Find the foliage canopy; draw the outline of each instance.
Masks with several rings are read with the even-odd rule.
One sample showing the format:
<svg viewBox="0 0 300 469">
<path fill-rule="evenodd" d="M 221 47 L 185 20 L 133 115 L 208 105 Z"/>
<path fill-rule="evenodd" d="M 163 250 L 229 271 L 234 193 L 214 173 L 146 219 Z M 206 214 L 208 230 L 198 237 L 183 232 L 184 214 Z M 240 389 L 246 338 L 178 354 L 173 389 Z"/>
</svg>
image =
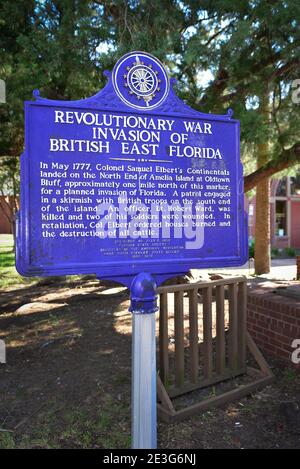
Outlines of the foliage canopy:
<svg viewBox="0 0 300 469">
<path fill-rule="evenodd" d="M 121 55 L 131 50 L 142 50 L 152 53 L 163 61 L 177 81 L 177 92 L 188 104 L 200 111 L 222 113 L 230 107 L 234 109 L 236 118 L 241 119 L 243 157 L 248 174 L 254 171 L 256 146 L 268 136 L 272 143 L 271 174 L 299 162 L 300 154 L 300 104 L 293 103 L 291 97 L 293 80 L 299 78 L 300 60 L 300 4 L 298 0 L 202 0 L 135 0 L 93 1 L 71 0 L 2 0 L 0 8 L 0 78 L 5 80 L 7 88 L 7 104 L 0 105 L 0 156 L 18 156 L 23 150 L 23 100 L 31 99 L 33 89 L 38 88 L 43 96 L 54 99 L 77 99 L 92 95 L 105 85 L 104 70 L 111 69 Z M 269 93 L 271 120 L 260 111 L 259 103 L 267 84 Z M 279 161 L 286 163 L 278 166 Z"/>
</svg>

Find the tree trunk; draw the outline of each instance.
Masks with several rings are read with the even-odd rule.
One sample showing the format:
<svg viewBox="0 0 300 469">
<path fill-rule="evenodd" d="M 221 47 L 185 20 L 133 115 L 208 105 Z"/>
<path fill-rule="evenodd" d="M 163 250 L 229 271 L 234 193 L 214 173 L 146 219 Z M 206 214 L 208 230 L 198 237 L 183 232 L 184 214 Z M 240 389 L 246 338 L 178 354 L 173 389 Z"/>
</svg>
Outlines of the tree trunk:
<svg viewBox="0 0 300 469">
<path fill-rule="evenodd" d="M 255 264 L 255 274 L 259 275 L 271 272 L 270 271 L 270 178 L 266 178 L 257 184 L 256 193 L 256 209 L 255 214 L 256 218 L 255 225 L 255 250 L 254 254 Z M 266 142 L 258 144 L 257 163 L 258 169 L 269 161 L 269 142 L 268 131 L 266 131 Z M 262 101 L 261 106 L 261 111 L 269 124 L 269 96 L 267 92 Z"/>
</svg>

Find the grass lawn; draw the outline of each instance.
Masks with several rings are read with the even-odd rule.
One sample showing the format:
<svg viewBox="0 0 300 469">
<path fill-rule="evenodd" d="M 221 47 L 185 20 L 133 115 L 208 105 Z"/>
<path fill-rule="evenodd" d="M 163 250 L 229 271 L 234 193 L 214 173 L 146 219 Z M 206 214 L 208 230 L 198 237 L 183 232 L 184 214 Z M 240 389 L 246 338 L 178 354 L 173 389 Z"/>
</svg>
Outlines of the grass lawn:
<svg viewBox="0 0 300 469">
<path fill-rule="evenodd" d="M 12 235 L 0 234 L 0 289 L 13 286 L 20 284 L 34 284 L 36 281 L 36 279 L 26 278 L 19 275 L 15 268 L 15 256 L 13 244 L 13 239 Z"/>
<path fill-rule="evenodd" d="M 37 285 L 43 278 L 41 277 L 24 277 L 19 274 L 16 270 L 15 265 L 15 255 L 13 243 L 13 239 L 12 235 L 0 234 L 0 290 L 6 288 L 10 289 L 22 285 L 30 286 Z M 72 282 L 80 279 L 80 276 L 72 275 L 74 276 L 65 276 L 59 277 L 60 281 L 68 282 Z M 52 279 L 58 279 L 58 277 L 52 277 Z M 51 281 L 49 279 L 49 284 Z"/>
</svg>

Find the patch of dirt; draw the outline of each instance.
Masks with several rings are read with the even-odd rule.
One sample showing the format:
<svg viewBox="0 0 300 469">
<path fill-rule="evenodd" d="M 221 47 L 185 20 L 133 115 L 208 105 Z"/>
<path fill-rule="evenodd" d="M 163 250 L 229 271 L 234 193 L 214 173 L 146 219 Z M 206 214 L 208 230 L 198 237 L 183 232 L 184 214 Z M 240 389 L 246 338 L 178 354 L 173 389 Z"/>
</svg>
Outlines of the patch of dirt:
<svg viewBox="0 0 300 469">
<path fill-rule="evenodd" d="M 84 278 L 67 284 L 60 279 L 55 283 L 47 283 L 1 292 L 0 307 L 0 339 L 5 340 L 7 347 L 7 364 L 0 364 L 0 447 L 35 448 L 130 448 L 131 331 L 131 315 L 128 311 L 129 297 L 126 289 L 103 284 L 91 278 Z M 249 397 L 221 408 L 210 411 L 174 425 L 158 424 L 158 440 L 160 448 L 300 448 L 300 419 L 297 413 L 300 401 L 300 376 L 284 364 L 267 358 L 277 378 L 274 384 Z"/>
</svg>

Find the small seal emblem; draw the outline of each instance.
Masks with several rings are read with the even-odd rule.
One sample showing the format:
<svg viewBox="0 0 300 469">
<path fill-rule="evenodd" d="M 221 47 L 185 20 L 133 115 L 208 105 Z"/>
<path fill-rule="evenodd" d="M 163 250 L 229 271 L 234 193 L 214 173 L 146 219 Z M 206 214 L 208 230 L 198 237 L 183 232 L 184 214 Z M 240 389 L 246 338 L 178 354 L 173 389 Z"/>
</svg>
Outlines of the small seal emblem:
<svg viewBox="0 0 300 469">
<path fill-rule="evenodd" d="M 122 57 L 115 66 L 113 72 L 113 85 L 116 92 L 120 99 L 129 106 L 138 109 L 153 109 L 159 106 L 166 98 L 169 92 L 169 80 L 166 72 L 163 66 L 159 60 L 147 53 L 143 52 L 133 52 Z"/>
</svg>

